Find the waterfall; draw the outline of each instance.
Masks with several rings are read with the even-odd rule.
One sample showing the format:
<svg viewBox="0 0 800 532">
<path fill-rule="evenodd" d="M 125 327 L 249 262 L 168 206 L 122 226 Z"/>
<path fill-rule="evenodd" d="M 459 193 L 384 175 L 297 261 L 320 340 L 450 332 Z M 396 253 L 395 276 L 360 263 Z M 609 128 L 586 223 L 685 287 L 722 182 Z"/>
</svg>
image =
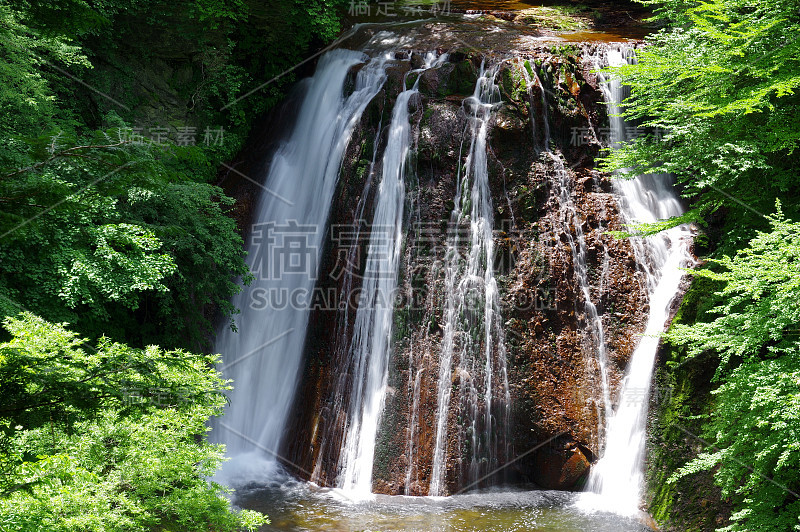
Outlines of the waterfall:
<svg viewBox="0 0 800 532">
<path fill-rule="evenodd" d="M 548 106 L 545 88 L 537 74 L 532 72 L 533 80 L 523 68 L 529 90 L 538 84 L 541 99 L 544 140 L 542 146 L 542 154 L 550 159 L 553 171 L 552 190 L 559 209 L 553 212 L 552 221 L 554 233 L 552 237 L 557 240 L 556 228 L 561 234 L 566 236 L 571 255 L 575 278 L 583 300 L 583 309 L 584 317 L 580 321 L 586 331 L 584 351 L 589 360 L 597 364 L 600 381 L 601 401 L 595 401 L 598 423 L 598 439 L 602 440 L 606 420 L 610 417 L 612 409 L 608 373 L 608 360 L 605 333 L 602 319 L 593 300 L 587 261 L 587 248 L 583 225 L 572 197 L 573 188 L 572 179 L 564 164 L 562 157 L 550 150 L 550 132 Z M 531 117 L 535 114 L 531 99 Z M 536 131 L 534 131 L 534 144 L 536 145 Z"/>
<path fill-rule="evenodd" d="M 409 117 L 409 101 L 417 92 L 416 85 L 412 89 L 404 91 L 398 96 L 393 112 L 387 144 L 382 163 L 382 178 L 377 194 L 377 203 L 372 224 L 366 265 L 353 336 L 350 361 L 354 379 L 348 418 L 348 425 L 340 461 L 341 473 L 337 483 L 339 487 L 364 497 L 371 493 L 373 460 L 380 417 L 387 385 L 387 371 L 391 349 L 394 302 L 403 236 L 403 207 L 405 200 L 405 172 L 411 141 Z"/>
<path fill-rule="evenodd" d="M 330 208 L 343 156 L 353 130 L 367 105 L 378 93 L 385 80 L 385 58 L 369 60 L 364 53 L 345 50 L 332 50 L 320 59 L 315 75 L 304 83 L 305 96 L 290 136 L 281 145 L 273 156 L 254 215 L 254 226 L 248 248 L 248 264 L 256 280 L 233 299 L 233 304 L 242 311 L 235 319 L 236 332 L 225 326 L 218 334 L 215 350 L 223 354 L 221 372 L 236 383 L 225 416 L 214 422 L 213 440 L 226 445 L 229 460 L 219 475 L 222 481 L 235 484 L 254 479 L 274 471 L 287 417 L 295 395 L 309 316 L 310 299 L 317 277 L 317 268 Z M 368 61 L 367 66 L 358 71 L 353 92 L 346 96 L 345 89 L 350 69 Z"/>
<path fill-rule="evenodd" d="M 583 301 L 584 317 L 580 321 L 586 328 L 585 340 L 588 344 L 584 350 L 598 366 L 601 383 L 600 390 L 602 401 L 596 403 L 597 414 L 599 426 L 598 437 L 602 438 L 604 423 L 611 417 L 611 401 L 608 374 L 608 360 L 604 327 L 597 307 L 592 300 L 588 271 L 586 239 L 575 204 L 571 197 L 572 187 L 572 180 L 564 165 L 562 158 L 549 150 L 545 152 L 552 160 L 554 172 L 553 189 L 559 209 L 553 213 L 554 227 L 559 227 L 567 239 L 571 253 L 574 273 Z"/>
<path fill-rule="evenodd" d="M 409 425 L 409 434 L 407 440 L 407 445 L 406 456 L 408 465 L 406 473 L 404 495 L 411 495 L 412 482 L 419 479 L 413 475 L 417 472 L 414 459 L 414 442 L 418 432 L 420 391 L 421 383 L 424 371 L 423 367 L 416 370 L 416 374 L 410 370 L 409 389 L 412 400 L 411 413 Z M 409 357 L 411 368 L 413 363 L 413 345 Z M 415 378 L 412 378 L 415 374 Z"/>
<path fill-rule="evenodd" d="M 693 263 L 690 251 L 692 234 L 687 226 L 679 226 L 647 238 L 631 238 L 639 263 L 647 277 L 649 300 L 649 314 L 645 330 L 630 360 L 623 382 L 618 407 L 607 423 L 605 451 L 592 469 L 587 486 L 588 495 L 580 503 L 590 509 L 605 510 L 628 515 L 637 513 L 641 494 L 648 404 L 653 368 L 661 334 L 669 317 L 671 305 L 678 292 L 683 273 L 681 268 Z M 683 208 L 675 192 L 669 175 L 643 175 L 635 178 L 615 180 L 615 189 L 622 214 L 627 223 L 649 223 L 683 214 Z M 620 103 L 626 98 L 625 89 L 616 79 L 607 80 L 600 74 L 601 86 L 611 115 L 620 113 Z M 606 62 L 612 67 L 636 60 L 632 50 L 624 47 L 607 51 Z M 630 131 L 622 117 L 611 116 L 612 144 L 628 140 Z"/>
<path fill-rule="evenodd" d="M 446 259 L 444 330 L 437 389 L 437 425 L 429 495 L 444 495 L 446 491 L 448 424 L 452 389 L 457 381 L 460 396 L 459 417 L 467 425 L 464 434 L 459 434 L 459 455 L 465 454 L 469 457 L 466 480 L 476 482 L 507 459 L 506 445 L 510 400 L 498 289 L 494 272 L 493 211 L 490 192 L 487 158 L 487 138 L 490 120 L 501 96 L 495 82 L 498 66 L 486 71 L 483 64 L 472 96 L 464 100 L 463 107 L 469 118 L 470 145 L 463 172 L 459 169 L 456 195 L 450 221 Z M 469 225 L 468 242 L 459 230 L 465 223 Z M 466 246 L 466 256 L 461 255 Z"/>
<path fill-rule="evenodd" d="M 373 151 L 362 192 L 355 210 L 352 239 L 347 250 L 346 264 L 352 265 L 359 264 L 360 258 L 362 233 L 367 229 L 363 221 L 378 167 L 379 148 L 383 131 L 383 116 L 377 126 L 373 146 Z M 343 275 L 339 309 L 337 313 L 334 353 L 337 361 L 349 360 L 351 333 L 351 306 L 350 296 L 355 293 L 356 280 L 360 272 L 355 268 L 348 267 Z M 310 481 L 325 484 L 323 473 L 327 461 L 339 456 L 341 437 L 335 437 L 330 431 L 321 437 L 320 446 L 311 476 Z M 335 371 L 336 384 L 334 390 L 332 410 L 337 415 L 346 411 L 349 398 L 349 376 L 346 370 Z"/>
<path fill-rule="evenodd" d="M 332 50 L 321 57 L 315 75 L 302 83 L 302 103 L 291 132 L 272 157 L 256 209 L 247 260 L 256 281 L 232 301 L 242 312 L 235 318 L 236 332 L 225 328 L 219 332 L 216 349 L 224 355 L 220 370 L 235 383 L 225 417 L 214 421 L 213 441 L 226 444 L 230 461 L 224 467 L 219 480 L 235 485 L 268 477 L 278 466 L 278 454 L 298 385 L 313 291 L 318 279 L 329 214 L 346 149 L 367 105 L 379 94 L 387 78 L 387 68 L 402 60 L 393 34 L 379 32 L 368 42 L 371 58 L 363 52 Z M 413 342 L 409 347 L 407 440 L 396 458 L 406 460 L 405 490 L 427 475 L 419 448 L 432 453 L 428 495 L 446 495 L 453 480 L 466 487 L 487 484 L 486 479 L 509 459 L 510 394 L 500 299 L 495 272 L 494 212 L 490 187 L 488 134 L 501 98 L 496 82 L 502 62 L 489 69 L 483 63 L 472 94 L 461 103 L 466 123 L 461 139 L 453 209 L 450 213 L 444 261 L 442 332 L 438 369 L 413 365 L 420 354 Z M 343 333 L 333 344 L 331 399 L 325 404 L 323 436 L 310 454 L 311 479 L 327 478 L 335 465 L 335 485 L 352 498 L 369 498 L 395 338 L 394 311 L 403 254 L 407 172 L 413 143 L 411 115 L 423 76 L 417 74 L 414 86 L 398 94 L 387 129 L 378 125 L 364 191 L 354 211 L 358 219 L 372 212 L 371 224 L 358 225 L 357 234 L 369 235 L 363 272 L 350 272 L 341 285 L 346 293 L 359 291 L 358 308 L 344 307 L 331 324 Z M 582 333 L 581 351 L 591 359 L 602 458 L 592 469 L 588 488 L 604 498 L 603 507 L 626 513 L 638 504 L 647 405 L 636 401 L 648 390 L 658 341 L 682 276 L 679 267 L 689 263 L 690 230 L 681 226 L 651 238 L 631 238 L 639 265 L 646 275 L 651 308 L 646 330 L 631 359 L 615 411 L 612 407 L 604 325 L 594 300 L 608 278 L 610 255 L 605 248 L 598 282 L 590 275 L 585 222 L 577 207 L 573 175 L 551 138 L 547 96 L 540 76 L 523 68 L 529 87 L 541 89 L 541 124 L 534 121 L 534 152 L 552 171 L 551 213 L 541 223 L 552 228 L 553 238 L 564 238 L 562 263 L 572 263 L 577 293 L 575 304 Z M 652 175 L 614 183 L 624 222 L 650 222 L 682 214 L 668 176 Z M 612 113 L 617 112 L 625 88 L 601 77 L 602 87 Z M 619 118 L 611 118 L 614 144 L 626 140 L 632 127 Z M 415 73 L 440 66 L 446 58 L 429 52 Z M 610 50 L 602 61 L 619 65 L 628 59 L 626 50 Z M 432 428 L 423 423 L 435 388 L 436 416 Z M 350 250 L 352 260 L 361 249 L 357 243 Z"/>
</svg>

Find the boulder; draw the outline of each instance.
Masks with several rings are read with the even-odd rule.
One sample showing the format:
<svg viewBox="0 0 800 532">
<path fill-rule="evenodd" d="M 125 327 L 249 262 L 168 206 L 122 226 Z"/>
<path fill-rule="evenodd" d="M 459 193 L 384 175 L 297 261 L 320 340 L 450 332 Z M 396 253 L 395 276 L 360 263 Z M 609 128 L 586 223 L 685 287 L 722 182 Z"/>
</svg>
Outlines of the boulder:
<svg viewBox="0 0 800 532">
<path fill-rule="evenodd" d="M 582 451 L 577 447 L 562 449 L 548 447 L 541 450 L 537 453 L 534 463 L 535 471 L 533 476 L 536 483 L 543 488 L 557 490 L 571 490 L 580 488 L 591 467 L 589 461 Z"/>
</svg>

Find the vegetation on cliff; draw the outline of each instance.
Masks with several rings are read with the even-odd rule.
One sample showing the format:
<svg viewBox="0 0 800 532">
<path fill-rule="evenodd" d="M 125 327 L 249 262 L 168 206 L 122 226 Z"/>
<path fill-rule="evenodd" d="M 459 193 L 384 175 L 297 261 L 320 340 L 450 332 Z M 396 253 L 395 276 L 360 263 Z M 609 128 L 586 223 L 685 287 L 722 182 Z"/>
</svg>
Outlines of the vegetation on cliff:
<svg viewBox="0 0 800 532">
<path fill-rule="evenodd" d="M 0 523 L 4 530 L 34 531 L 39 530 L 67 531 L 88 530 L 119 531 L 166 530 L 254 530 L 265 518 L 252 511 L 232 512 L 221 485 L 206 481 L 222 460 L 222 448 L 204 441 L 208 417 L 221 414 L 226 384 L 212 367 L 215 357 L 178 351 L 165 352 L 156 347 L 136 349 L 103 338 L 95 346 L 59 325 L 54 325 L 26 312 L 15 318 L 7 318 L 4 325 L 13 337 L 0 345 L 0 378 L 3 383 L 3 399 L 0 405 Z"/>
<path fill-rule="evenodd" d="M 152 343 L 197 349 L 207 347 L 214 308 L 229 316 L 229 298 L 237 289 L 232 277 L 246 274 L 240 238 L 226 212 L 232 203 L 213 182 L 218 166 L 241 149 L 252 121 L 278 100 L 291 73 L 272 83 L 266 83 L 295 65 L 313 42 L 331 38 L 338 29 L 332 2 L 239 2 L 228 4 L 205 0 L 179 5 L 164 1 L 87 3 L 80 0 L 57 2 L 0 2 L 0 36 L 4 53 L 0 82 L 0 236 L 0 309 L 8 315 L 27 308 L 52 321 L 65 321 L 90 338 L 105 335 L 140 346 Z M 283 44 L 283 53 L 275 53 L 275 43 Z"/>
<path fill-rule="evenodd" d="M 715 304 L 690 325 L 681 322 L 673 326 L 668 337 L 671 343 L 685 347 L 683 362 L 712 351 L 719 363 L 712 381 L 719 384 L 712 392 L 713 405 L 702 428 L 702 441 L 707 444 L 704 451 L 671 476 L 669 483 L 696 472 L 713 470 L 723 496 L 732 499 L 734 510 L 728 530 L 770 530 L 779 531 L 796 529 L 800 515 L 800 500 L 797 495 L 800 466 L 800 438 L 797 432 L 800 422 L 800 344 L 797 327 L 800 322 L 800 224 L 786 221 L 779 212 L 770 217 L 771 231 L 758 233 L 748 246 L 733 256 L 711 261 L 711 267 L 693 272 L 696 277 L 710 280 L 723 288 L 715 293 Z"/>
</svg>

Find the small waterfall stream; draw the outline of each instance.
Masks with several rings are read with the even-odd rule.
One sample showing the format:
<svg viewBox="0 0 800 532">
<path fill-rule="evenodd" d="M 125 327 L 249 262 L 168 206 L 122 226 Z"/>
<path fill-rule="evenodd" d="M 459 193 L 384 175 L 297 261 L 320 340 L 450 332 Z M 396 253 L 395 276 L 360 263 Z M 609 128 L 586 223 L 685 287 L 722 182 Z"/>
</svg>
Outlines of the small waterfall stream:
<svg viewBox="0 0 800 532">
<path fill-rule="evenodd" d="M 394 300 L 403 235 L 403 207 L 405 200 L 405 174 L 411 141 L 409 118 L 409 101 L 418 92 L 416 86 L 399 94 L 394 107 L 387 144 L 382 163 L 382 177 L 377 194 L 377 204 L 372 224 L 366 266 L 351 349 L 351 372 L 355 375 L 348 419 L 348 427 L 340 460 L 341 473 L 337 483 L 339 487 L 360 496 L 368 496 L 371 492 L 371 482 L 375 445 L 384 395 L 386 391 L 388 362 L 391 351 Z"/>
<path fill-rule="evenodd" d="M 487 159 L 487 140 L 489 125 L 495 107 L 500 101 L 499 89 L 495 83 L 499 65 L 486 70 L 483 64 L 472 96 L 464 100 L 464 110 L 470 118 L 469 127 L 470 146 L 462 174 L 460 170 L 457 179 L 458 187 L 450 220 L 450 235 L 447 242 L 445 293 L 445 321 L 439 372 L 437 400 L 437 425 L 429 495 L 444 495 L 447 490 L 448 425 L 452 391 L 457 380 L 461 403 L 462 422 L 468 424 L 458 443 L 466 447 L 468 480 L 475 481 L 494 470 L 500 461 L 507 459 L 506 445 L 510 399 L 506 366 L 506 359 L 497 283 L 494 274 L 493 216 Z M 469 241 L 464 240 L 459 228 L 469 223 Z M 461 254 L 466 245 L 466 257 Z"/>
<path fill-rule="evenodd" d="M 650 308 L 645 330 L 629 362 L 616 410 L 607 422 L 606 443 L 601 458 L 592 469 L 586 488 L 589 493 L 580 503 L 584 507 L 629 515 L 638 513 L 642 488 L 648 402 L 654 364 L 659 342 L 683 276 L 682 268 L 690 265 L 694 262 L 690 252 L 692 233 L 687 226 L 679 226 L 647 238 L 632 237 L 632 241 L 640 266 L 646 274 Z M 622 213 L 628 223 L 650 223 L 680 215 L 684 211 L 668 175 L 645 175 L 630 179 L 615 180 L 615 188 Z M 630 126 L 619 115 L 620 104 L 626 96 L 626 89 L 617 80 L 601 78 L 605 100 L 610 104 L 612 143 L 616 144 L 629 139 Z M 625 47 L 608 50 L 605 62 L 612 67 L 636 60 L 633 50 Z M 598 59 L 597 66 L 603 66 Z"/>
<path fill-rule="evenodd" d="M 538 85 L 542 109 L 542 118 L 543 142 L 540 149 L 542 154 L 550 160 L 553 174 L 552 185 L 553 194 L 559 207 L 552 213 L 553 227 L 559 232 L 552 237 L 556 239 L 562 234 L 566 237 L 572 260 L 575 280 L 583 300 L 583 316 L 580 321 L 584 326 L 584 353 L 591 364 L 597 364 L 597 375 L 590 375 L 590 378 L 600 377 L 600 386 L 592 387 L 600 390 L 600 400 L 594 400 L 598 423 L 597 438 L 602 441 L 606 420 L 610 417 L 612 410 L 610 387 L 608 373 L 608 360 L 605 333 L 602 318 L 592 297 L 592 288 L 589 278 L 586 240 L 581 219 L 573 199 L 573 180 L 566 168 L 562 157 L 550 149 L 550 124 L 546 91 L 540 78 L 534 71 L 531 76 L 523 69 L 529 91 Z M 534 145 L 538 133 L 534 130 Z M 531 115 L 535 114 L 531 101 Z"/>
<path fill-rule="evenodd" d="M 361 236 L 366 231 L 365 214 L 376 177 L 380 170 L 379 159 L 379 149 L 383 132 L 383 116 L 376 127 L 376 133 L 373 143 L 373 150 L 362 192 L 355 210 L 353 228 L 353 236 L 346 252 L 346 265 L 358 265 L 361 254 Z M 356 281 L 359 273 L 356 268 L 345 268 L 340 296 L 342 299 L 336 317 L 334 352 L 337 360 L 349 360 L 352 336 L 351 325 L 351 315 L 354 311 L 349 299 L 351 294 L 355 293 Z M 325 484 L 323 473 L 327 461 L 339 456 L 341 439 L 326 435 L 321 442 L 310 480 L 319 484 Z M 350 397 L 348 393 L 350 384 L 349 372 L 342 370 L 335 377 L 335 391 L 332 408 L 334 412 L 343 414 L 347 411 Z"/>
<path fill-rule="evenodd" d="M 586 344 L 584 351 L 591 361 L 597 365 L 600 382 L 599 388 L 601 400 L 596 402 L 598 424 L 598 437 L 602 440 L 605 424 L 611 415 L 611 400 L 608 373 L 608 360 L 605 333 L 601 316 L 592 298 L 592 287 L 589 281 L 586 240 L 581 221 L 572 197 L 573 179 L 567 171 L 560 156 L 548 150 L 545 154 L 551 159 L 554 173 L 553 189 L 559 208 L 554 214 L 554 226 L 559 227 L 562 234 L 566 236 L 571 253 L 575 278 L 582 296 L 584 315 L 580 321 L 586 326 L 584 340 Z"/>
</svg>

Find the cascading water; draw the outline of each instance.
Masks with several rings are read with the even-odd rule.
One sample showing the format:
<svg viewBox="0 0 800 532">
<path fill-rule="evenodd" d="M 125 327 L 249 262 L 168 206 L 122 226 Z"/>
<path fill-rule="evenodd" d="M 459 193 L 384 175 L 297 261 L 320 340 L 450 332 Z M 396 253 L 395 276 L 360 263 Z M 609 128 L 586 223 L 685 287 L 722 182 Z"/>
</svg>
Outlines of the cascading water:
<svg viewBox="0 0 800 532">
<path fill-rule="evenodd" d="M 605 334 L 602 319 L 592 298 L 592 290 L 588 273 L 586 239 L 578 213 L 571 196 L 572 188 L 572 180 L 564 165 L 563 160 L 556 154 L 548 150 L 544 153 L 551 158 L 554 172 L 553 188 L 559 209 L 554 213 L 554 226 L 560 229 L 562 234 L 566 235 L 571 254 L 574 273 L 583 301 L 584 316 L 581 321 L 585 324 L 585 340 L 587 344 L 584 351 L 597 366 L 600 379 L 600 390 L 602 401 L 596 401 L 598 424 L 598 438 L 602 438 L 604 425 L 611 416 L 611 401 L 608 374 L 608 360 Z"/>
<path fill-rule="evenodd" d="M 572 197 L 573 181 L 565 166 L 562 157 L 550 150 L 550 131 L 547 96 L 542 81 L 534 71 L 532 80 L 523 68 L 529 90 L 538 85 L 541 97 L 543 140 L 542 152 L 551 162 L 554 179 L 552 181 L 553 193 L 558 205 L 558 210 L 553 212 L 553 229 L 566 236 L 572 259 L 574 273 L 583 301 L 584 316 L 582 320 L 586 334 L 584 352 L 593 363 L 597 364 L 600 381 L 601 401 L 595 401 L 598 423 L 598 437 L 601 441 L 606 420 L 611 416 L 611 400 L 608 373 L 608 360 L 605 333 L 602 319 L 592 298 L 592 288 L 589 278 L 587 260 L 587 248 L 583 225 Z M 534 131 L 534 143 L 536 138 L 536 131 Z"/>
<path fill-rule="evenodd" d="M 373 152 L 364 187 L 355 211 L 353 228 L 354 232 L 352 240 L 347 251 L 347 265 L 354 265 L 359 263 L 361 248 L 361 236 L 366 229 L 362 223 L 378 169 L 378 159 L 380 140 L 383 132 L 381 119 L 376 129 L 377 133 L 373 142 Z M 357 268 L 346 268 L 341 290 L 342 301 L 337 316 L 334 352 L 337 360 L 349 360 L 351 337 L 351 305 L 348 297 L 355 292 Z M 338 460 L 342 436 L 338 438 L 326 433 L 321 440 L 320 447 L 310 480 L 316 483 L 324 483 L 323 472 L 328 461 Z M 339 371 L 337 375 L 332 411 L 338 413 L 346 411 L 349 398 L 350 375 L 345 371 Z"/>
<path fill-rule="evenodd" d="M 457 191 L 450 220 L 451 227 L 446 258 L 444 334 L 440 359 L 437 399 L 437 426 L 429 495 L 442 495 L 446 493 L 447 445 L 448 423 L 453 382 L 458 381 L 460 398 L 459 415 L 467 426 L 459 442 L 469 459 L 465 480 L 476 481 L 496 468 L 499 462 L 506 460 L 507 431 L 510 402 L 504 341 L 497 284 L 494 274 L 493 216 L 487 161 L 487 139 L 490 120 L 501 96 L 495 82 L 497 67 L 485 71 L 483 64 L 473 95 L 464 101 L 463 106 L 469 117 L 470 145 L 463 176 L 459 168 Z M 459 229 L 469 223 L 469 242 L 464 240 Z M 468 247 L 466 258 L 461 253 L 464 245 Z"/>
<path fill-rule="evenodd" d="M 382 179 L 377 194 L 377 203 L 372 225 L 366 266 L 351 348 L 351 371 L 355 377 L 351 394 L 347 429 L 340 461 L 340 475 L 337 483 L 339 487 L 360 496 L 371 494 L 371 482 L 376 438 L 387 382 L 387 371 L 391 348 L 394 301 L 403 234 L 403 207 L 405 200 L 405 174 L 411 141 L 409 117 L 409 102 L 418 90 L 416 86 L 399 94 L 394 107 L 387 144 L 382 163 Z"/>
<path fill-rule="evenodd" d="M 411 491 L 412 481 L 419 480 L 413 476 L 416 471 L 414 456 L 414 442 L 416 438 L 418 429 L 420 392 L 421 383 L 424 372 L 424 368 L 418 368 L 415 374 L 412 370 L 409 374 L 409 391 L 412 398 L 411 415 L 407 440 L 406 459 L 408 464 L 405 481 L 405 487 L 404 491 L 406 495 L 410 495 Z M 413 345 L 410 354 L 409 359 L 413 364 Z"/>
<path fill-rule="evenodd" d="M 624 380 L 617 409 L 608 421 L 605 448 L 601 458 L 591 471 L 587 487 L 588 495 L 581 500 L 581 506 L 592 509 L 611 511 L 630 516 L 638 511 L 642 481 L 649 391 L 651 386 L 653 368 L 661 334 L 669 317 L 671 305 L 678 292 L 683 273 L 681 268 L 693 263 L 690 248 L 692 234 L 688 227 L 680 226 L 647 238 L 631 238 L 637 257 L 647 277 L 650 309 L 645 331 L 630 360 Z M 683 208 L 673 188 L 669 175 L 643 175 L 630 180 L 620 179 L 614 182 L 621 211 L 627 223 L 649 223 L 681 215 Z M 606 80 L 600 73 L 601 86 L 609 106 L 609 115 L 619 115 L 620 104 L 626 96 L 625 89 L 616 79 Z M 624 48 L 608 50 L 605 62 L 612 67 L 636 60 L 632 50 Z M 622 117 L 611 116 L 612 141 L 615 145 L 628 139 L 628 129 Z"/>
<path fill-rule="evenodd" d="M 238 483 L 271 473 L 276 467 L 276 457 L 296 389 L 309 315 L 308 300 L 316 283 L 318 258 L 342 159 L 353 130 L 367 105 L 381 89 L 385 80 L 385 58 L 370 60 L 363 53 L 345 50 L 334 50 L 321 57 L 315 76 L 305 82 L 305 96 L 290 138 L 281 145 L 273 157 L 254 218 L 255 223 L 252 242 L 248 249 L 248 264 L 256 278 L 253 284 L 234 298 L 233 304 L 242 310 L 235 320 L 237 333 L 226 327 L 219 332 L 215 348 L 223 355 L 222 374 L 236 383 L 225 416 L 215 422 L 212 437 L 215 441 L 226 444 L 229 460 L 219 477 L 227 483 Z M 344 95 L 349 69 L 368 61 L 367 65 L 358 72 L 353 93 Z"/>
<path fill-rule="evenodd" d="M 370 492 L 372 464 L 385 401 L 389 364 L 392 352 L 392 323 L 397 285 L 399 257 L 391 257 L 391 253 L 400 251 L 399 238 L 402 234 L 405 187 L 398 188 L 380 179 L 399 180 L 399 186 L 405 178 L 405 160 L 410 151 L 411 127 L 408 107 L 418 93 L 416 86 L 397 97 L 388 132 L 378 123 L 365 182 L 348 234 L 349 246 L 344 251 L 347 257 L 339 289 L 331 373 L 335 380 L 327 393 L 331 401 L 316 418 L 313 437 L 317 443 L 310 480 L 323 484 L 331 484 L 347 491 L 349 498 L 366 498 Z M 398 37 L 382 30 L 371 38 L 365 49 L 380 54 L 396 68 L 411 61 L 410 57 L 404 58 L 397 49 Z M 437 68 L 447 60 L 447 55 L 429 51 L 422 57 L 421 66 L 408 72 L 417 75 L 431 68 Z M 363 268 L 359 267 L 362 247 L 367 261 Z M 408 453 L 414 455 L 413 443 L 409 441 Z M 366 212 L 371 212 L 372 219 L 367 222 L 364 218 Z M 371 343 L 383 342 L 376 350 Z M 366 246 L 362 246 L 363 238 L 370 240 Z"/>
</svg>

